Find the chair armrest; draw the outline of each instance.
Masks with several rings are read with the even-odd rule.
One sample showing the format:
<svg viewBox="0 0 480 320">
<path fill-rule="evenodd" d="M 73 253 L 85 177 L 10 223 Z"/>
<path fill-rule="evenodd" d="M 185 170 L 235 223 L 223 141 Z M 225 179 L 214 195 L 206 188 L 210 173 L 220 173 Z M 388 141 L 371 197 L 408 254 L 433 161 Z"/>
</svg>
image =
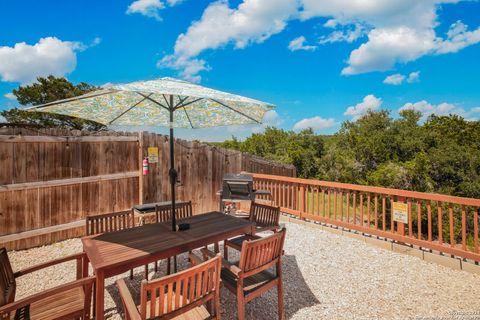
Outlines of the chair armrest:
<svg viewBox="0 0 480 320">
<path fill-rule="evenodd" d="M 194 266 L 198 265 L 204 262 L 201 258 L 192 253 L 190 253 L 189 256 L 190 264 L 191 262 L 192 266 Z"/>
<path fill-rule="evenodd" d="M 242 273 L 242 270 L 238 267 L 237 266 L 232 264 L 226 260 L 227 259 L 222 258 L 222 267 L 226 268 L 228 270 L 233 273 L 236 277 L 240 277 Z M 214 252 L 207 250 L 209 249 L 202 248 L 201 251 L 207 258 L 214 258 L 217 256 Z"/>
<path fill-rule="evenodd" d="M 137 320 L 141 320 L 141 316 L 133 299 L 130 292 L 127 287 L 124 280 L 122 279 L 121 279 L 116 281 L 120 296 L 123 303 L 127 319 Z"/>
<path fill-rule="evenodd" d="M 0 307 L 0 318 L 2 318 L 2 314 L 6 314 L 26 306 L 38 301 L 45 299 L 53 295 L 73 289 L 80 286 L 90 286 L 90 293 L 96 278 L 92 276 L 64 284 L 41 292 L 13 302 Z"/>
<path fill-rule="evenodd" d="M 278 231 L 280 228 L 280 226 L 264 226 L 266 227 L 262 227 L 256 228 L 254 233 L 258 233 L 268 231 L 273 231 L 274 233 Z"/>
<path fill-rule="evenodd" d="M 73 260 L 80 260 L 86 258 L 86 254 L 82 252 L 83 253 L 79 253 L 61 258 L 53 260 L 43 263 L 15 272 L 14 275 L 15 278 L 34 272 L 42 269 L 62 263 Z"/>
</svg>

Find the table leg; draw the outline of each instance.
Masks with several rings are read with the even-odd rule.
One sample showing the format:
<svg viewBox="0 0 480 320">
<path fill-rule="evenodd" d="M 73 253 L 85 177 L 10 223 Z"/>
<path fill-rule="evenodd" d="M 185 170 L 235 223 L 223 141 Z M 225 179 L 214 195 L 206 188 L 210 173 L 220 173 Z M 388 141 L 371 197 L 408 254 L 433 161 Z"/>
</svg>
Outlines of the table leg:
<svg viewBox="0 0 480 320">
<path fill-rule="evenodd" d="M 105 281 L 104 274 L 103 270 L 97 270 L 96 275 L 96 307 L 95 305 L 96 313 L 95 311 L 96 320 L 103 320 L 104 318 L 104 293 Z"/>
</svg>

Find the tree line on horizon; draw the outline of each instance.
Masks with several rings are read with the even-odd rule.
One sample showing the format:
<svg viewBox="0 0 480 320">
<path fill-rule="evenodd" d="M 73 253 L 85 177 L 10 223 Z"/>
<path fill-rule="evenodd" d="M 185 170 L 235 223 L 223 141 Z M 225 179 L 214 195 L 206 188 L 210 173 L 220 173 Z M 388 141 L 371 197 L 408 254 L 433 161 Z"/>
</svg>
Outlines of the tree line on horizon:
<svg viewBox="0 0 480 320">
<path fill-rule="evenodd" d="M 425 192 L 430 192 L 467 197 L 480 198 L 480 121 L 468 121 L 457 115 L 441 116 L 431 115 L 423 122 L 420 112 L 412 110 L 403 110 L 398 118 L 394 118 L 387 110 L 369 112 L 357 120 L 343 122 L 339 131 L 332 135 L 317 135 L 310 129 L 297 132 L 271 127 L 266 128 L 263 133 L 254 133 L 243 141 L 233 138 L 215 145 L 244 152 L 295 166 L 299 177 L 366 185 L 379 186 Z M 21 86 L 12 92 L 21 105 L 37 105 L 84 94 L 100 88 L 83 82 L 75 85 L 66 79 L 48 76 L 32 84 Z M 51 128 L 52 127 L 94 131 L 107 129 L 104 125 L 91 121 L 66 116 L 35 112 L 29 112 L 16 108 L 0 112 L 10 124 Z"/>
</svg>

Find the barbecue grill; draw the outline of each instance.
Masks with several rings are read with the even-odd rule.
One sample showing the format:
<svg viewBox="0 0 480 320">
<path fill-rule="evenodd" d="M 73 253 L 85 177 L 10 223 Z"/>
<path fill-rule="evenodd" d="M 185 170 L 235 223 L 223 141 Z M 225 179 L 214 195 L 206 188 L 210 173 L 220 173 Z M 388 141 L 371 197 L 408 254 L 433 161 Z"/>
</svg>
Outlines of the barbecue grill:
<svg viewBox="0 0 480 320">
<path fill-rule="evenodd" d="M 255 201 L 256 196 L 269 196 L 271 200 L 271 192 L 267 190 L 257 190 L 253 189 L 253 176 L 248 174 L 235 174 L 229 173 L 224 175 L 223 180 L 223 189 L 217 192 L 220 197 L 220 211 L 225 211 L 225 202 L 235 202 L 245 200 Z"/>
</svg>

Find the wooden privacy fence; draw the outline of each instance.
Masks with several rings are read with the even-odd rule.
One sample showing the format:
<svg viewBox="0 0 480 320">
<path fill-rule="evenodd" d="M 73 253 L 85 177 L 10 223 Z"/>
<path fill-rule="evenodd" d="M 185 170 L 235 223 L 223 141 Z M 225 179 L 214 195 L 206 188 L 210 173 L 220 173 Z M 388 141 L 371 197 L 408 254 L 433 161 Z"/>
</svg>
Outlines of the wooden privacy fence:
<svg viewBox="0 0 480 320">
<path fill-rule="evenodd" d="M 478 238 L 478 221 L 480 206 L 480 199 L 467 198 L 394 189 L 303 179 L 262 174 L 254 174 L 254 186 L 258 189 L 266 189 L 272 192 L 275 203 L 280 206 L 282 211 L 296 216 L 300 218 L 326 223 L 400 242 L 465 258 L 480 261 Z"/>
<path fill-rule="evenodd" d="M 83 235 L 85 216 L 127 210 L 136 204 L 169 200 L 170 194 L 168 179 L 169 158 L 168 139 L 164 136 L 152 133 L 133 133 L 101 132 L 93 135 L 89 132 L 49 129 L 40 130 L 9 128 L 0 130 L 0 246 L 5 246 L 9 249 L 22 249 Z M 177 189 L 177 199 L 192 201 L 195 213 L 218 208 L 218 199 L 214 193 L 221 188 L 221 180 L 224 173 L 246 171 L 295 176 L 295 168 L 263 160 L 235 151 L 220 149 L 208 145 L 176 140 L 175 155 L 179 179 Z M 158 162 L 150 165 L 150 173 L 143 177 L 141 161 L 147 154 L 147 147 L 158 147 Z"/>
</svg>

